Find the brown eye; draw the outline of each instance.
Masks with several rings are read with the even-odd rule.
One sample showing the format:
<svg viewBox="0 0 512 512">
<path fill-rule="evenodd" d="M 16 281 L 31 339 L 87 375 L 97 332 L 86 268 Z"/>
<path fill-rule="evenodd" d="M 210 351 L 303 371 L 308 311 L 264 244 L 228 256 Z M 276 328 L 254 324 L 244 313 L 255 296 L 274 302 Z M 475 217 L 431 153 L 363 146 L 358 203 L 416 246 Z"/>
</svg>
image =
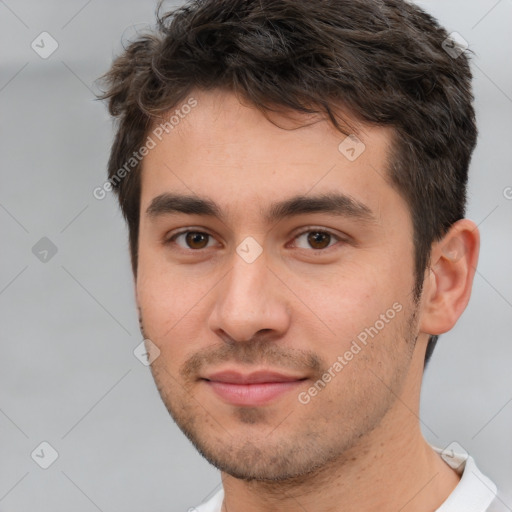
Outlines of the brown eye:
<svg viewBox="0 0 512 512">
<path fill-rule="evenodd" d="M 176 243 L 180 247 L 185 250 L 190 249 L 195 250 L 199 250 L 207 248 L 208 244 L 210 238 L 213 238 L 208 234 L 203 232 L 193 231 L 184 231 L 174 235 L 169 239 L 167 243 Z M 175 242 L 182 237 L 184 237 L 184 246 L 183 242 L 179 243 Z"/>
<path fill-rule="evenodd" d="M 335 244 L 336 241 L 341 241 L 340 237 L 327 231 L 321 230 L 313 230 L 312 229 L 299 233 L 295 238 L 295 246 L 301 249 L 323 250 L 328 248 Z"/>
<path fill-rule="evenodd" d="M 196 249 L 201 249 L 207 246 L 208 240 L 209 235 L 204 233 L 196 232 L 188 232 L 185 237 L 187 245 L 191 248 Z"/>
<path fill-rule="evenodd" d="M 307 239 L 309 244 L 315 249 L 323 249 L 329 246 L 329 243 L 331 236 L 329 233 L 321 232 L 313 232 L 308 235 Z"/>
</svg>

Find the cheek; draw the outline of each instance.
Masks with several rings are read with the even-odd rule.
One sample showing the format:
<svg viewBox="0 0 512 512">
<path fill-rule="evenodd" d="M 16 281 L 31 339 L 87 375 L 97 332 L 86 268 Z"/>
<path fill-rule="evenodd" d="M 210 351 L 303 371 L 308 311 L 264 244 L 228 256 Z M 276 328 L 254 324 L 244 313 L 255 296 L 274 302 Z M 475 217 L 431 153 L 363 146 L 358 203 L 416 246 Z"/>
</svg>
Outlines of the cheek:
<svg viewBox="0 0 512 512">
<path fill-rule="evenodd" d="M 409 294 L 412 281 L 405 278 L 405 272 L 399 273 L 391 264 L 381 260 L 379 264 L 355 263 L 334 269 L 327 274 L 304 277 L 304 275 L 297 279 L 293 288 L 307 307 L 307 322 L 311 329 L 314 322 L 324 334 L 322 344 L 329 343 L 333 350 L 340 350 L 360 333 L 371 326 L 396 303 L 403 304 Z M 298 304 L 300 311 L 305 311 L 303 304 Z"/>
<path fill-rule="evenodd" d="M 178 267 L 171 269 L 163 265 L 150 265 L 148 259 L 141 258 L 138 271 L 137 286 L 137 301 L 140 307 L 146 335 L 159 346 L 162 352 L 172 352 L 173 356 L 177 356 L 181 353 L 193 351 L 200 339 L 199 331 L 205 323 L 204 302 L 213 285 L 206 275 L 201 277 L 189 275 L 183 268 Z"/>
<path fill-rule="evenodd" d="M 185 313 L 187 308 L 187 300 L 179 280 L 159 265 L 155 265 L 146 254 L 140 254 L 136 287 L 137 301 L 140 308 L 146 333 L 153 341 L 161 340 L 172 333 L 173 327 Z"/>
</svg>

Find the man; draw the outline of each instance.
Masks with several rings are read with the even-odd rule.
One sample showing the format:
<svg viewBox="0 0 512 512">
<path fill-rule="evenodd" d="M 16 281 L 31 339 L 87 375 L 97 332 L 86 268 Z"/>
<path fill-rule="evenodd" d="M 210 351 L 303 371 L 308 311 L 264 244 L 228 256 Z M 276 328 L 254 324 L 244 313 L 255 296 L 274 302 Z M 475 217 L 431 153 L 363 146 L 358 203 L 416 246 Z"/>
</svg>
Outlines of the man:
<svg viewBox="0 0 512 512">
<path fill-rule="evenodd" d="M 422 375 L 439 335 L 452 329 L 469 301 L 479 250 L 479 232 L 474 222 L 464 218 L 467 171 L 477 138 L 468 58 L 433 18 L 414 5 L 402 1 L 324 0 L 197 0 L 158 18 L 158 30 L 131 43 L 104 77 L 110 112 L 120 120 L 109 163 L 109 188 L 115 189 L 128 224 L 137 303 L 153 376 L 167 411 L 201 454 L 222 472 L 223 489 L 196 510 L 203 512 L 336 511 L 497 511 L 496 486 L 479 471 L 473 459 L 448 448 L 430 446 L 420 432 L 419 409 Z"/>
</svg>

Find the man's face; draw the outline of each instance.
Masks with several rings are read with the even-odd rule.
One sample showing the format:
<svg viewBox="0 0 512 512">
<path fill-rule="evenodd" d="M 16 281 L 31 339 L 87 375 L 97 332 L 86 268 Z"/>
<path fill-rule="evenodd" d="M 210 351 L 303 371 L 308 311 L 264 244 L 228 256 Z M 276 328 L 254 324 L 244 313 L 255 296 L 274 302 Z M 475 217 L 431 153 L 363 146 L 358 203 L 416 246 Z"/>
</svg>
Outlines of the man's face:
<svg viewBox="0 0 512 512">
<path fill-rule="evenodd" d="M 411 362 L 423 357 L 415 348 L 417 320 L 413 293 L 413 233 L 410 213 L 404 201 L 385 179 L 389 129 L 365 127 L 358 137 L 366 147 L 357 146 L 343 135 L 323 119 L 295 117 L 307 127 L 275 115 L 276 127 L 254 108 L 241 105 L 233 94 L 217 92 L 194 92 L 197 103 L 161 141 L 143 159 L 138 270 L 136 289 L 145 335 L 160 351 L 151 368 L 163 401 L 176 422 L 204 456 L 222 470 L 238 478 L 281 479 L 302 475 L 348 453 L 396 410 L 396 397 L 408 394 Z M 192 208 L 187 211 L 165 194 L 189 196 L 215 203 L 222 218 Z M 321 201 L 309 202 L 327 194 L 341 196 L 333 208 L 319 208 Z M 301 195 L 294 208 L 275 207 Z"/>
</svg>

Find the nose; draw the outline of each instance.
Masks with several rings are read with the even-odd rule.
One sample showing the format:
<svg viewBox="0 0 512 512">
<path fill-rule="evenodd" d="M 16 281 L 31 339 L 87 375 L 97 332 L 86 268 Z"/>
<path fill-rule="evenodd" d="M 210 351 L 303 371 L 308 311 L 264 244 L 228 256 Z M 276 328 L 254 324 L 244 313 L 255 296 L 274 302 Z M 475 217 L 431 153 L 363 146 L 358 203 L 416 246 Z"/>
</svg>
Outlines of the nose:
<svg viewBox="0 0 512 512">
<path fill-rule="evenodd" d="M 231 269 L 215 288 L 214 304 L 209 319 L 209 328 L 223 339 L 227 337 L 234 341 L 242 342 L 252 340 L 260 331 L 273 338 L 280 338 L 287 330 L 290 323 L 290 309 L 285 285 L 276 275 L 276 270 L 271 269 L 265 251 L 253 262 L 248 263 L 234 251 Z"/>
</svg>

